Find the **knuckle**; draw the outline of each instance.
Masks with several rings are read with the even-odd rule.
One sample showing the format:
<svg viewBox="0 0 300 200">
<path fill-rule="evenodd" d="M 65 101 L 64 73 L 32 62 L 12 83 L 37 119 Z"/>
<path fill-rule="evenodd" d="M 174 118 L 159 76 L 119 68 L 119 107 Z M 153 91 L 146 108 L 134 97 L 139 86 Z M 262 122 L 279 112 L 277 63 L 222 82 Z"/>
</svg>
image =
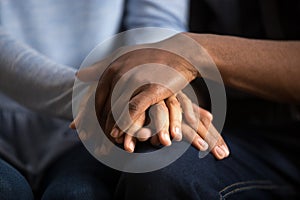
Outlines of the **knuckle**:
<svg viewBox="0 0 300 200">
<path fill-rule="evenodd" d="M 213 118 L 212 114 L 208 111 L 205 110 L 203 113 L 203 117 L 207 119 L 205 120 L 212 121 L 213 119 Z"/>
<path fill-rule="evenodd" d="M 157 111 L 163 113 L 169 112 L 168 111 L 168 110 L 166 106 L 162 103 L 158 103 L 156 106 Z"/>
<path fill-rule="evenodd" d="M 167 102 L 168 106 L 173 107 L 180 107 L 180 106 L 179 102 L 175 99 L 171 98 L 173 99 L 168 99 Z"/>
<path fill-rule="evenodd" d="M 157 112 L 156 105 L 152 105 L 149 109 L 149 112 L 150 116 L 154 117 L 155 116 Z"/>
<path fill-rule="evenodd" d="M 191 124 L 196 124 L 197 123 L 197 119 L 195 117 L 193 113 L 185 113 L 185 119 Z"/>
<path fill-rule="evenodd" d="M 190 141 L 192 141 L 198 136 L 199 137 L 196 132 L 192 129 L 190 129 L 187 134 L 188 134 L 188 137 Z"/>
<path fill-rule="evenodd" d="M 140 101 L 136 99 L 132 99 L 132 101 L 131 99 L 128 105 L 130 114 L 131 113 L 135 113 L 139 111 L 140 111 L 141 106 L 141 102 Z"/>
<path fill-rule="evenodd" d="M 116 67 L 114 66 L 118 64 L 116 61 L 111 64 L 110 65 L 107 69 L 107 74 L 112 75 L 113 75 L 117 74 L 119 70 L 118 67 Z"/>
<path fill-rule="evenodd" d="M 209 119 L 205 118 L 202 119 L 204 126 L 209 127 L 212 123 L 213 122 Z"/>
<path fill-rule="evenodd" d="M 174 127 L 175 126 L 180 127 L 182 122 L 181 123 L 181 118 L 177 119 L 179 118 L 174 118 L 176 119 L 172 119 L 172 121 L 171 121 Z"/>
</svg>

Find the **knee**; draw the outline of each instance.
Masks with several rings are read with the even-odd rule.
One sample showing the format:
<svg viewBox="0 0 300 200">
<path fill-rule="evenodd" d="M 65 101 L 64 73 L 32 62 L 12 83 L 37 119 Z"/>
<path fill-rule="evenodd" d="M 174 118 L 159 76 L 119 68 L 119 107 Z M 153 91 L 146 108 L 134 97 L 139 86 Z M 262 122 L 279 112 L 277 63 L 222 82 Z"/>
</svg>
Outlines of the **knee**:
<svg viewBox="0 0 300 200">
<path fill-rule="evenodd" d="M 215 163 L 215 159 L 209 156 L 205 159 L 199 160 L 197 156 L 190 153 L 189 157 L 186 155 L 169 166 L 154 172 L 138 174 L 126 173 L 122 175 L 118 189 L 116 194 L 120 197 L 125 196 L 125 199 L 131 199 L 133 198 L 144 199 L 202 199 L 202 195 L 215 188 L 218 181 L 218 178 L 215 172 L 216 168 L 214 167 Z M 212 193 L 217 195 L 217 190 Z"/>
<path fill-rule="evenodd" d="M 126 199 L 186 199 L 190 199 L 191 194 L 190 190 L 193 190 L 193 184 L 186 179 L 177 174 L 173 174 L 169 167 L 155 172 L 139 174 L 129 174 L 127 173 L 122 175 L 118 188 L 116 193 L 118 197 Z"/>
<path fill-rule="evenodd" d="M 15 169 L 6 163 L 0 160 L 0 199 L 13 200 L 17 200 L 21 199 L 28 200 L 32 200 L 33 198 L 33 194 L 31 189 L 28 183 L 24 177 Z"/>
<path fill-rule="evenodd" d="M 63 199 L 82 200 L 88 200 L 99 199 L 102 197 L 98 194 L 101 189 L 93 185 L 92 185 L 88 182 L 83 182 L 85 183 L 69 180 L 71 181 L 61 182 L 54 182 L 49 185 L 44 192 L 42 196 L 42 200 L 58 200 Z"/>
</svg>

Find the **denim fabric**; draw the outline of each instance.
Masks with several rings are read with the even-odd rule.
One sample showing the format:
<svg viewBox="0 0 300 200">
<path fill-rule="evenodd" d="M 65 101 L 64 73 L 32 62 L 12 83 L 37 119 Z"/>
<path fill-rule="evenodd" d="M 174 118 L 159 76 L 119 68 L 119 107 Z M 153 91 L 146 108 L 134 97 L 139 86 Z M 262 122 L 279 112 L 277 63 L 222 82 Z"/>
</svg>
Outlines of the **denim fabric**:
<svg viewBox="0 0 300 200">
<path fill-rule="evenodd" d="M 111 199 L 119 177 L 120 176 L 120 172 L 107 167 L 92 157 L 82 145 L 78 145 L 61 156 L 49 169 L 45 171 L 45 175 L 42 180 L 40 190 L 37 195 L 38 199 L 47 200 L 59 200 L 64 199 L 69 200 L 102 200 Z"/>
<path fill-rule="evenodd" d="M 21 200 L 19 199 L 26 200 L 33 200 L 33 194 L 29 185 L 24 176 L 9 164 L 0 158 L 0 199 L 3 200 Z"/>
<path fill-rule="evenodd" d="M 289 136 L 291 129 L 287 127 L 287 130 L 269 131 L 264 130 L 260 131 L 235 129 L 223 133 L 231 151 L 230 157 L 218 162 L 211 154 L 199 160 L 197 150 L 192 147 L 179 159 L 167 167 L 151 173 L 135 174 L 118 172 L 103 165 L 92 157 L 82 145 L 77 146 L 65 153 L 44 172 L 45 176 L 41 177 L 40 190 L 36 192 L 38 199 L 86 199 L 90 200 L 97 199 L 192 199 L 299 199 L 300 180 L 299 163 L 296 156 L 300 151 L 294 146 L 289 146 L 287 142 L 276 136 Z M 1 195 L 7 199 L 19 194 L 30 199 L 31 195 L 30 187 L 21 174 L 1 160 L 0 172 L 1 182 Z"/>
<path fill-rule="evenodd" d="M 41 174 L 57 157 L 80 141 L 77 136 L 76 131 L 72 130 L 68 127 L 69 122 L 58 119 L 54 119 L 45 115 L 38 115 L 35 113 L 28 111 L 13 112 L 9 110 L 4 110 L 0 109 L 0 155 L 15 167 L 23 172 L 32 187 L 36 188 L 38 180 Z M 47 131 L 43 130 L 47 127 Z"/>
<path fill-rule="evenodd" d="M 34 200 L 33 194 L 35 194 L 35 199 L 50 200 L 60 200 L 64 199 L 69 200 L 87 200 L 112 199 L 112 198 L 117 182 L 120 173 L 105 166 L 92 157 L 82 145 L 78 145 L 67 152 L 56 161 L 39 177 L 41 180 L 39 184 L 39 190 L 32 191 L 31 186 L 20 172 L 2 159 L 0 159 L 0 200 Z"/>
<path fill-rule="evenodd" d="M 300 180 L 299 163 L 296 162 L 299 151 L 296 146 L 289 146 L 289 143 L 284 141 L 283 136 L 292 141 L 300 137 L 298 136 L 290 136 L 291 128 L 286 128 L 285 132 L 281 130 L 276 131 L 233 129 L 223 134 L 228 144 L 231 151 L 230 157 L 222 161 L 218 161 L 210 154 L 204 158 L 198 159 L 198 151 L 192 147 L 178 160 L 166 168 L 151 173 L 139 174 L 123 173 L 120 179 L 115 195 L 115 199 L 184 199 L 194 200 L 207 199 L 300 199 Z"/>
</svg>

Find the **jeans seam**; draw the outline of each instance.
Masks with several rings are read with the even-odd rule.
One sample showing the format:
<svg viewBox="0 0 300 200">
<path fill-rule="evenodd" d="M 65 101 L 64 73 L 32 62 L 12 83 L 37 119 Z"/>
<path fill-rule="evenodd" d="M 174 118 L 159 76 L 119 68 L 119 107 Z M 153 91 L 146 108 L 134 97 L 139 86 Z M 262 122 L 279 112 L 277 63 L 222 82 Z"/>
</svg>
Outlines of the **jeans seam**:
<svg viewBox="0 0 300 200">
<path fill-rule="evenodd" d="M 278 188 L 278 185 L 272 184 L 272 182 L 267 180 L 254 180 L 252 181 L 244 181 L 235 183 L 228 186 L 219 191 L 220 200 L 223 200 L 230 195 L 234 194 L 238 192 L 254 189 L 262 189 L 269 190 L 273 189 Z M 233 187 L 237 187 L 235 189 L 231 190 L 228 189 L 235 188 Z M 224 191 L 228 190 L 230 191 L 226 192 Z M 247 184 L 252 184 L 250 185 Z M 245 186 L 242 186 L 243 185 Z M 241 187 L 238 187 L 239 186 Z"/>
</svg>

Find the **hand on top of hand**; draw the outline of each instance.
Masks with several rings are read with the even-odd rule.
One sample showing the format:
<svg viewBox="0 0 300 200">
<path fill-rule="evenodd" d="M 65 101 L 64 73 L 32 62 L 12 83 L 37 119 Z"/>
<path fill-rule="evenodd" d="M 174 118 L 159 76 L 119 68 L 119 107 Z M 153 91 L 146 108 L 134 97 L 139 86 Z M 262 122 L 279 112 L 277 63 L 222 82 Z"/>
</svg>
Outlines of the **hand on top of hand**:
<svg viewBox="0 0 300 200">
<path fill-rule="evenodd" d="M 218 159 L 223 159 L 229 155 L 229 150 L 221 136 L 216 130 L 212 124 L 212 115 L 207 111 L 193 104 L 185 94 L 179 91 L 182 89 L 198 75 L 189 62 L 173 53 L 161 49 L 151 48 L 149 46 L 146 48 L 129 51 L 112 61 L 112 55 L 107 59 L 96 63 L 90 67 L 79 71 L 77 75 L 80 80 L 99 80 L 98 74 L 103 69 L 103 65 L 109 64 L 109 67 L 105 70 L 98 83 L 95 99 L 95 106 L 97 117 L 101 125 L 105 128 L 107 135 L 118 143 L 124 143 L 124 149 L 133 153 L 136 141 L 144 141 L 150 139 L 151 143 L 155 145 L 171 145 L 171 139 L 177 141 L 181 140 L 182 136 L 189 140 L 197 149 L 204 151 L 210 148 L 214 156 Z M 156 135 L 152 136 L 153 129 L 143 128 L 147 118 L 146 113 L 147 110 L 156 118 L 154 123 Z M 173 71 L 161 71 L 160 65 L 172 67 Z M 115 120 L 112 111 L 119 111 L 119 118 Z M 149 65 L 140 70 L 135 70 L 137 66 L 143 65 Z M 122 113 L 123 109 L 127 103 L 129 111 Z M 160 80 L 159 84 L 153 83 L 153 79 Z M 117 83 L 120 87 L 116 92 L 114 90 Z M 73 121 L 71 127 L 75 128 L 75 124 Z M 118 126 L 114 125 L 117 120 Z M 138 85 L 142 86 L 135 88 Z M 114 96 L 111 95 L 115 92 Z"/>
</svg>

